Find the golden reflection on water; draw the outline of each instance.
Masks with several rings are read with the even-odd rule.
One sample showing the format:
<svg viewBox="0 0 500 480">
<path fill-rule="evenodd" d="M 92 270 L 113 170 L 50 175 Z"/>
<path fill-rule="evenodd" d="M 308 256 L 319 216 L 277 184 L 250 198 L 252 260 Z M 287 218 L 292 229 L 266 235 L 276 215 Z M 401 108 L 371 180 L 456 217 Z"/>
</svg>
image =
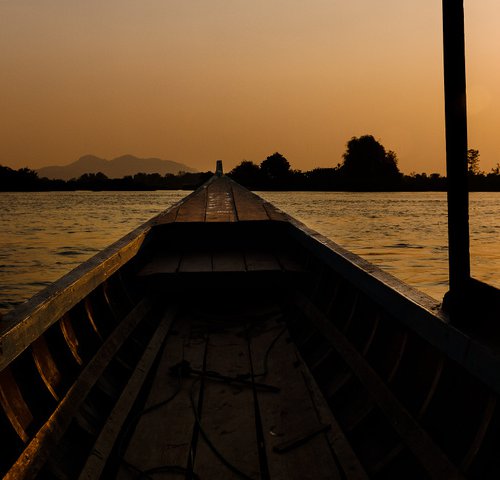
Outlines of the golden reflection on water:
<svg viewBox="0 0 500 480">
<path fill-rule="evenodd" d="M 26 299 L 190 192 L 182 191 L 159 191 L 155 192 L 76 192 L 0 193 L 0 311 L 4 311 Z M 261 192 L 260 195 L 342 246 L 360 255 L 413 286 L 441 301 L 448 283 L 446 196 L 441 192 L 407 193 L 288 192 Z M 473 276 L 500 288 L 500 224 L 499 220 L 500 193 L 472 193 L 471 198 L 471 247 Z"/>
<path fill-rule="evenodd" d="M 342 246 L 372 262 L 400 279 L 441 301 L 448 288 L 447 224 L 447 211 L 446 194 L 442 192 L 296 192 L 292 194 L 280 192 L 261 192 L 261 196 Z M 470 194 L 471 270 L 475 278 L 500 287 L 500 192 L 475 192 Z"/>
<path fill-rule="evenodd" d="M 189 193 L 185 191 L 131 192 L 86 192 L 75 192 L 0 193 L 0 312 L 5 311 L 28 298 L 63 275 Z"/>
</svg>

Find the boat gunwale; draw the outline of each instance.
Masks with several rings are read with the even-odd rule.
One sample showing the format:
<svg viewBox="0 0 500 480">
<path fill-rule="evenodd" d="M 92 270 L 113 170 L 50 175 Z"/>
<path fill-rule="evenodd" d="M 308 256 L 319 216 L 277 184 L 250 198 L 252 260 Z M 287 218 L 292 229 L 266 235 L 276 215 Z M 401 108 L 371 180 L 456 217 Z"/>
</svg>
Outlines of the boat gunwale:
<svg viewBox="0 0 500 480">
<path fill-rule="evenodd" d="M 66 313 L 137 254 L 151 228 L 150 220 L 123 237 L 72 270 L 5 315 L 0 324 L 0 372 L 4 368 Z"/>
</svg>

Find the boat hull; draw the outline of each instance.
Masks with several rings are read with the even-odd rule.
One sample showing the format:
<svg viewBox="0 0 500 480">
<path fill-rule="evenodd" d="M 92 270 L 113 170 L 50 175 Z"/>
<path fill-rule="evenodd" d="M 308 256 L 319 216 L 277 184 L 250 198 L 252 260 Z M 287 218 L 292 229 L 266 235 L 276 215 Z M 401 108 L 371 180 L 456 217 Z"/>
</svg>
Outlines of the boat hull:
<svg viewBox="0 0 500 480">
<path fill-rule="evenodd" d="M 5 444 L 0 467 L 6 478 L 123 478 L 172 471 L 190 478 L 497 478 L 500 474 L 495 448 L 500 443 L 499 356 L 484 342 L 452 326 L 438 303 L 310 229 L 223 177 L 212 182 L 89 261 L 6 317 L 1 333 L 0 426 Z"/>
</svg>

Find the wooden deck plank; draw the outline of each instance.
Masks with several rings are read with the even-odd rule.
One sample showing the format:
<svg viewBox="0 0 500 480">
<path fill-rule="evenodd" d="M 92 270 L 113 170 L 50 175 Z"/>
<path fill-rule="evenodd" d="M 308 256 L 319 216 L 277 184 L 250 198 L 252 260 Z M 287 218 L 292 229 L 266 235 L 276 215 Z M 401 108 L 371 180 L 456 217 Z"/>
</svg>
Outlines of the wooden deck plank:
<svg viewBox="0 0 500 480">
<path fill-rule="evenodd" d="M 214 182 L 208 186 L 207 198 L 206 217 L 206 222 L 233 222 L 237 220 L 236 211 L 229 179 L 226 177 L 221 177 L 218 181 Z"/>
<path fill-rule="evenodd" d="M 283 332 L 284 325 L 269 321 L 261 335 L 252 338 L 251 345 L 253 363 L 255 371 L 263 373 L 264 359 L 268 350 L 268 372 L 266 376 L 255 379 L 280 388 L 282 392 L 278 395 L 259 391 L 258 396 L 266 445 L 270 477 L 277 480 L 327 479 L 332 480 L 342 478 L 339 473 L 324 431 L 316 433 L 324 427 L 331 427 L 331 425 L 321 423 L 300 369 L 297 366 L 297 359 L 293 345 L 287 341 L 288 332 Z M 285 451 L 285 444 L 292 440 L 299 440 L 296 445 L 288 445 L 291 449 L 278 454 L 281 445 Z M 303 440 L 307 435 L 313 433 L 309 440 Z M 274 347 L 268 349 L 274 341 Z"/>
<path fill-rule="evenodd" d="M 281 266 L 274 254 L 268 251 L 246 250 L 245 253 L 245 260 L 247 267 L 248 271 L 281 271 Z"/>
<path fill-rule="evenodd" d="M 180 252 L 168 252 L 170 253 L 160 255 L 155 257 L 142 268 L 138 274 L 138 276 L 146 276 L 155 274 L 174 273 L 178 270 L 181 258 Z"/>
<path fill-rule="evenodd" d="M 154 381 L 145 405 L 145 409 L 153 409 L 140 417 L 124 457 L 125 463 L 121 466 L 117 479 L 122 480 L 137 478 L 138 471 L 143 472 L 153 469 L 167 466 L 174 467 L 186 468 L 188 461 L 194 424 L 194 416 L 191 405 L 190 393 L 194 378 L 180 378 L 170 373 L 170 368 L 183 360 L 188 361 L 193 368 L 201 368 L 205 346 L 205 342 L 203 338 L 192 337 L 192 325 L 190 316 L 180 316 L 173 325 L 156 372 Z M 161 405 L 170 398 L 169 402 Z"/>
<path fill-rule="evenodd" d="M 178 271 L 182 273 L 193 272 L 212 272 L 213 269 L 212 264 L 212 256 L 210 252 L 187 252 L 182 255 Z"/>
<path fill-rule="evenodd" d="M 174 320 L 177 308 L 173 306 L 167 309 L 143 354 L 120 397 L 109 416 L 107 421 L 99 435 L 79 477 L 80 480 L 90 480 L 100 478 L 109 456 L 115 444 L 117 438 L 146 378 L 165 339 Z"/>
<path fill-rule="evenodd" d="M 213 272 L 242 272 L 246 271 L 246 266 L 244 257 L 243 252 L 233 251 L 228 251 L 224 252 L 213 252 L 212 255 Z"/>
<path fill-rule="evenodd" d="M 243 221 L 263 221 L 270 220 L 266 210 L 263 205 L 264 201 L 259 197 L 234 182 L 231 182 L 231 186 L 238 220 Z"/>
<path fill-rule="evenodd" d="M 251 388 L 243 386 L 238 386 L 207 379 L 205 383 L 204 399 L 201 417 L 202 427 L 211 442 L 227 461 L 250 478 L 261 478 L 259 474 L 259 463 L 256 438 L 256 427 L 254 413 L 253 394 Z M 230 376 L 248 374 L 250 370 L 247 341 L 242 332 L 242 326 L 235 329 L 210 334 L 207 361 L 207 370 Z M 214 454 L 204 439 L 200 438 L 197 449 L 194 467 L 194 471 L 202 478 L 211 478 L 238 479 L 242 477 L 229 470 Z"/>
<path fill-rule="evenodd" d="M 192 196 L 184 203 L 180 205 L 175 221 L 178 222 L 204 222 L 206 217 L 207 195 L 207 188 L 203 188 Z"/>
</svg>

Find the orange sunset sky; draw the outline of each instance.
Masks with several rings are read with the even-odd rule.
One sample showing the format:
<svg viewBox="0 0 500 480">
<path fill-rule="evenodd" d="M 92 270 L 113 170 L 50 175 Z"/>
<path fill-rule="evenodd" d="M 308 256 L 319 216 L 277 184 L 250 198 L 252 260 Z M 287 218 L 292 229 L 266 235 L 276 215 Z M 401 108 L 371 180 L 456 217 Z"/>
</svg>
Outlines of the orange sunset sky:
<svg viewBox="0 0 500 480">
<path fill-rule="evenodd" d="M 296 169 L 336 166 L 350 137 L 371 134 L 397 153 L 402 172 L 445 172 L 444 145 L 441 10 L 441 0 L 85 0 L 0 0 L 0 163 L 14 168 L 66 164 L 89 152 L 108 159 L 127 153 L 139 156 L 153 156 L 182 162 L 200 170 L 214 169 L 215 159 L 223 159 L 227 171 L 245 158 L 259 163 L 268 155 L 279 150 Z M 500 2 L 496 0 L 465 0 L 468 66 L 469 146 L 481 151 L 481 168 L 488 172 L 500 159 Z"/>
</svg>

